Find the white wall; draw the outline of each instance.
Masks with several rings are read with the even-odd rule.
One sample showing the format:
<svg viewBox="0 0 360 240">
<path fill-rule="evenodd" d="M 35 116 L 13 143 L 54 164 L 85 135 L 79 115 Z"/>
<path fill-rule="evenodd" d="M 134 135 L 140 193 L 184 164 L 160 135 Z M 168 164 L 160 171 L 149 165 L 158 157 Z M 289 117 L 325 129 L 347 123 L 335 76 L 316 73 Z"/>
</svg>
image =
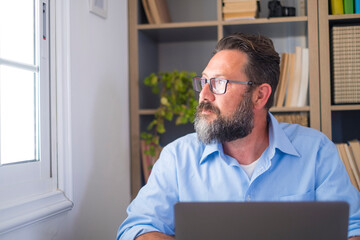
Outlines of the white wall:
<svg viewBox="0 0 360 240">
<path fill-rule="evenodd" d="M 125 210 L 130 201 L 130 170 L 129 119 L 128 66 L 128 37 L 127 0 L 108 0 L 108 19 L 103 19 L 89 12 L 89 0 L 70 1 L 70 37 L 71 59 L 71 112 L 73 176 L 73 194 L 74 208 L 68 212 L 1 236 L 5 240 L 15 239 L 44 240 L 83 240 L 100 240 L 114 239 L 119 225 L 126 217 Z"/>
</svg>

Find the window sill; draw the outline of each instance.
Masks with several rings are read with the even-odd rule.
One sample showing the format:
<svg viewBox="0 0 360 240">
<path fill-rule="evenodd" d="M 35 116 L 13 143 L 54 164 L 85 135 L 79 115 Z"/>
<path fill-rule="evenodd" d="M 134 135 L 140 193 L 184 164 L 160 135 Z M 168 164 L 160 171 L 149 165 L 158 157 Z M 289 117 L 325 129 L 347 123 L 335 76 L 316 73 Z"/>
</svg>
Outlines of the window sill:
<svg viewBox="0 0 360 240">
<path fill-rule="evenodd" d="M 28 225 L 72 209 L 74 204 L 65 196 L 64 192 L 58 190 L 53 192 L 35 197 L 24 201 L 10 204 L 0 207 L 0 235 L 11 231 Z"/>
</svg>

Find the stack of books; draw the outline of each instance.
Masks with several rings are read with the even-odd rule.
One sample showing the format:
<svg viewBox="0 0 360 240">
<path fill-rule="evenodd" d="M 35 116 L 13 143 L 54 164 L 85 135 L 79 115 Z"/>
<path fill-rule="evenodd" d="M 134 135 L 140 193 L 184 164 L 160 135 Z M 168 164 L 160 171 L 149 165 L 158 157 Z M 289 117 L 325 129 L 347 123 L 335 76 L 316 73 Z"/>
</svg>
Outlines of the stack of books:
<svg viewBox="0 0 360 240">
<path fill-rule="evenodd" d="M 354 103 L 360 103 L 360 25 L 348 26 L 340 26 L 333 26 L 331 31 L 332 37 L 332 54 L 333 86 L 333 101 L 335 104 Z"/>
<path fill-rule="evenodd" d="M 151 24 L 159 24 L 164 23 L 171 22 L 171 20 L 166 0 L 142 0 L 143 7 L 148 21 Z"/>
<path fill-rule="evenodd" d="M 223 0 L 223 6 L 222 10 L 223 14 L 223 19 L 227 21 L 231 20 L 250 19 L 254 19 L 257 15 L 258 11 L 257 4 L 257 0 Z"/>
<path fill-rule="evenodd" d="M 350 178 L 352 184 L 360 191 L 360 144 L 359 140 L 355 139 L 345 143 L 340 143 L 336 144 L 340 157 L 344 164 Z"/>
<path fill-rule="evenodd" d="M 281 53 L 280 73 L 278 85 L 275 94 L 274 107 L 302 107 L 308 105 L 308 96 L 309 74 L 309 52 L 308 48 L 304 48 L 297 46 L 295 49 L 295 53 Z"/>
</svg>

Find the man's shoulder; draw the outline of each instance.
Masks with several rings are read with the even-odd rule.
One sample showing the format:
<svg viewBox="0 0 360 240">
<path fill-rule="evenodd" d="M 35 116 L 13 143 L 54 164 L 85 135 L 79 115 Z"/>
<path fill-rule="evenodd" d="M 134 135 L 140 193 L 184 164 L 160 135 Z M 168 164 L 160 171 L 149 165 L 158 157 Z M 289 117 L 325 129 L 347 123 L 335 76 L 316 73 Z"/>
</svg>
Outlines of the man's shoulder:
<svg viewBox="0 0 360 240">
<path fill-rule="evenodd" d="M 196 133 L 190 133 L 188 134 L 183 136 L 171 142 L 168 145 L 164 146 L 168 149 L 179 149 L 177 150 L 186 149 L 198 149 L 198 148 L 203 146 L 203 145 L 199 140 Z"/>
<path fill-rule="evenodd" d="M 278 124 L 281 128 L 283 130 L 290 140 L 301 139 L 309 141 L 317 141 L 324 142 L 330 141 L 325 134 L 324 134 L 318 130 L 308 127 L 297 124 L 285 123 L 282 122 Z"/>
</svg>

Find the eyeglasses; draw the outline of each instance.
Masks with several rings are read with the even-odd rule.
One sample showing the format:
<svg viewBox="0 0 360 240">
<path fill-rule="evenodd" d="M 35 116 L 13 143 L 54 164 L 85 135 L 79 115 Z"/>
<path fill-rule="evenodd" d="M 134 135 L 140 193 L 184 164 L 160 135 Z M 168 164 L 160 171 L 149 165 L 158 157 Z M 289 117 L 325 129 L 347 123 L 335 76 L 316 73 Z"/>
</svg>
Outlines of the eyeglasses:
<svg viewBox="0 0 360 240">
<path fill-rule="evenodd" d="M 248 81 L 241 81 L 229 80 L 218 78 L 214 78 L 206 79 L 205 77 L 197 76 L 193 78 L 193 89 L 197 92 L 201 92 L 201 91 L 204 87 L 206 83 L 209 83 L 210 89 L 212 93 L 217 94 L 222 94 L 226 93 L 227 83 L 231 82 L 232 83 L 236 83 L 248 85 L 254 85 L 254 82 Z"/>
</svg>

